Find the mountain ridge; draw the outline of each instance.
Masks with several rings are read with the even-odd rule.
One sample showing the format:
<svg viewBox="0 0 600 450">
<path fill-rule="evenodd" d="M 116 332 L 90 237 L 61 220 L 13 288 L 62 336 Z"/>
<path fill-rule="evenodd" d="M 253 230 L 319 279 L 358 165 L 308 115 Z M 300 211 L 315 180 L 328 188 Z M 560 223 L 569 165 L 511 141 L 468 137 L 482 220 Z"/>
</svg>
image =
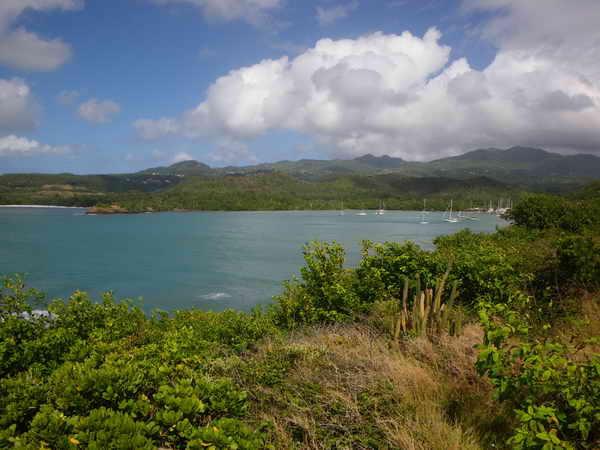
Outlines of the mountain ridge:
<svg viewBox="0 0 600 450">
<path fill-rule="evenodd" d="M 326 182 L 349 176 L 364 177 L 367 184 L 372 177 L 385 174 L 403 178 L 471 180 L 480 177 L 531 190 L 559 193 L 571 191 L 591 182 L 600 180 L 600 157 L 590 154 L 563 155 L 532 147 L 516 146 L 504 150 L 495 148 L 477 149 L 463 154 L 425 162 L 407 161 L 387 155 L 379 156 L 368 154 L 349 160 L 336 159 L 330 160 L 302 159 L 298 161 L 284 161 L 243 166 L 232 166 L 216 168 L 195 160 L 180 161 L 169 166 L 156 167 L 129 174 L 79 175 L 67 174 L 12 174 L 0 175 L 0 194 L 7 196 L 5 202 L 17 195 L 36 192 L 45 198 L 52 197 L 67 199 L 82 195 L 99 196 L 111 193 L 138 192 L 161 192 L 193 179 L 213 179 L 252 176 L 281 173 L 302 181 Z"/>
<path fill-rule="evenodd" d="M 515 146 L 504 150 L 496 148 L 476 149 L 459 155 L 442 158 L 426 162 L 409 161 L 387 155 L 375 156 L 369 153 L 349 160 L 339 159 L 328 160 L 304 159 L 296 161 L 282 161 L 244 166 L 231 166 L 220 168 L 211 168 L 205 164 L 194 160 L 179 162 L 170 166 L 144 170 L 137 173 L 150 173 L 166 175 L 194 175 L 203 176 L 246 175 L 259 173 L 282 172 L 301 178 L 316 179 L 352 173 L 370 175 L 381 173 L 398 173 L 408 176 L 436 176 L 453 177 L 461 179 L 483 176 L 499 180 L 529 184 L 551 179 L 555 182 L 562 178 L 567 179 L 582 178 L 588 181 L 600 178 L 600 158 L 591 154 L 564 155 L 533 147 Z"/>
</svg>

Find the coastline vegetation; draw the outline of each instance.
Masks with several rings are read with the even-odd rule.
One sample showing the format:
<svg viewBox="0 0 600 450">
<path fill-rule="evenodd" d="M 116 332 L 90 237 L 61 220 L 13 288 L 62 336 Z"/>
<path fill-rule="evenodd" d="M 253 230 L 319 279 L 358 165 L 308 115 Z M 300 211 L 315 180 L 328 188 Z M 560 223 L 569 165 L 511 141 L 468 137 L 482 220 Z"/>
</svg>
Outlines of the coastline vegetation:
<svg viewBox="0 0 600 450">
<path fill-rule="evenodd" d="M 211 177 L 190 176 L 183 179 L 160 175 L 143 178 L 147 183 L 130 181 L 130 190 L 125 190 L 126 184 L 99 183 L 105 179 L 95 175 L 84 182 L 61 178 L 51 184 L 44 176 L 16 177 L 13 181 L 8 174 L 0 177 L 0 204 L 37 204 L 86 207 L 96 207 L 101 211 L 136 212 L 188 210 L 235 211 L 260 210 L 336 210 L 341 208 L 342 201 L 345 209 L 378 209 L 383 202 L 387 209 L 404 210 L 420 210 L 423 206 L 423 198 L 427 198 L 427 208 L 433 210 L 445 210 L 451 197 L 457 208 L 465 209 L 474 206 L 487 208 L 491 201 L 495 207 L 500 198 L 517 200 L 528 192 L 525 188 L 509 185 L 484 177 L 461 180 L 436 177 L 411 178 L 396 174 L 376 175 L 353 175 L 337 176 L 316 180 L 302 180 L 283 173 L 268 173 Z"/>
<path fill-rule="evenodd" d="M 589 187 L 584 197 L 529 196 L 518 203 L 509 214 L 513 225 L 488 236 L 465 231 L 437 238 L 432 253 L 411 244 L 364 242 L 362 260 L 354 269 L 344 267 L 344 249 L 336 243 L 309 243 L 304 248 L 305 264 L 298 279 L 289 280 L 270 308 L 250 312 L 156 311 L 149 317 L 132 301 L 118 301 L 108 292 L 99 303 L 78 291 L 66 300 L 48 300 L 17 277 L 4 279 L 0 296 L 0 447 L 129 449 L 150 448 L 229 449 L 490 449 L 591 449 L 600 447 L 600 191 Z"/>
</svg>

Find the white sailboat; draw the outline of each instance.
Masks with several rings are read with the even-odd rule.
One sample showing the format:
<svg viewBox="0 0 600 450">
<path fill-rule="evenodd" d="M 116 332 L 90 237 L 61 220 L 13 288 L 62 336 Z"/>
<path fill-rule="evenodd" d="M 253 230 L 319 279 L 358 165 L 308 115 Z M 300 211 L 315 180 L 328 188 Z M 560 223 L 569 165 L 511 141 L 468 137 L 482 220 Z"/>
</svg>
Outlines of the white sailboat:
<svg viewBox="0 0 600 450">
<path fill-rule="evenodd" d="M 421 215 L 421 219 L 420 224 L 428 224 L 429 222 L 425 220 L 426 218 L 426 199 L 424 199 L 423 202 L 423 209 Z"/>
<path fill-rule="evenodd" d="M 379 210 L 374 214 L 379 215 L 384 215 L 385 211 L 384 209 L 384 205 L 382 201 L 380 201 L 380 206 Z"/>
<path fill-rule="evenodd" d="M 342 216 L 344 215 L 344 210 L 343 201 L 341 201 L 341 205 L 339 215 Z"/>
<path fill-rule="evenodd" d="M 364 207 L 363 210 L 355 214 L 358 216 L 365 216 L 368 214 L 364 211 Z"/>
<path fill-rule="evenodd" d="M 453 201 L 451 198 L 448 214 L 448 215 L 445 219 L 444 217 L 444 221 L 448 222 L 455 223 L 459 222 L 459 219 L 457 217 L 453 217 L 452 215 L 452 211 Z"/>
</svg>

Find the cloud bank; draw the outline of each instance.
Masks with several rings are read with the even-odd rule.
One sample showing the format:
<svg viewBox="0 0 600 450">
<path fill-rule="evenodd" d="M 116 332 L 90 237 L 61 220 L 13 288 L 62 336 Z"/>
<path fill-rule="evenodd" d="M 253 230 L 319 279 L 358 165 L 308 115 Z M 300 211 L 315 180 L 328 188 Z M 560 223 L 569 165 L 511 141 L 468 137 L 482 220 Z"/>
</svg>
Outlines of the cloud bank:
<svg viewBox="0 0 600 450">
<path fill-rule="evenodd" d="M 464 3 L 467 10 L 501 11 L 480 32 L 497 45 L 498 51 L 492 63 L 483 70 L 474 70 L 466 59 L 451 60 L 451 49 L 440 42 L 441 33 L 433 27 L 421 37 L 405 32 L 399 35 L 375 33 L 354 39 L 333 40 L 323 39 L 295 58 L 268 59 L 252 66 L 240 68 L 218 79 L 209 87 L 206 97 L 196 108 L 183 112 L 180 116 L 138 120 L 133 124 L 141 137 L 149 140 L 171 135 L 188 137 L 213 136 L 241 142 L 275 130 L 289 130 L 314 137 L 331 155 L 350 157 L 367 153 L 388 154 L 408 159 L 425 160 L 463 152 L 471 148 L 520 144 L 538 146 L 555 150 L 600 151 L 600 32 L 592 25 L 600 22 L 600 3 L 594 0 L 582 0 L 575 6 L 565 0 L 548 0 L 543 9 L 531 2 L 512 0 L 470 0 Z"/>
<path fill-rule="evenodd" d="M 36 127 L 39 107 L 34 100 L 29 86 L 22 80 L 18 78 L 8 79 L 0 79 L 0 133 L 4 133 L 18 131 L 30 131 Z"/>
<path fill-rule="evenodd" d="M 49 71 L 57 68 L 69 60 L 71 56 L 71 47 L 59 38 L 46 39 L 22 27 L 12 28 L 14 24 L 22 13 L 27 10 L 40 11 L 46 11 L 54 9 L 75 10 L 83 7 L 83 1 L 77 0 L 1 0 L 0 5 L 0 64 L 14 69 L 37 71 Z"/>
<path fill-rule="evenodd" d="M 71 153 L 71 148 L 67 146 L 61 147 L 55 147 L 44 144 L 41 144 L 37 141 L 13 135 L 7 135 L 9 136 L 0 137 L 0 156 L 28 156 L 51 155 L 63 155 Z"/>
</svg>

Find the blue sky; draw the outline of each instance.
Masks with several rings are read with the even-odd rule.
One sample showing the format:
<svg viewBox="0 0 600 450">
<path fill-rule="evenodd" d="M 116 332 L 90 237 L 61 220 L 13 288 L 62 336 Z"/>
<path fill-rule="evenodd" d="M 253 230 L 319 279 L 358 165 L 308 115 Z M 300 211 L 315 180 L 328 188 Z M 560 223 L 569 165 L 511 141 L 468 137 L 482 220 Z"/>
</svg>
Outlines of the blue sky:
<svg viewBox="0 0 600 450">
<path fill-rule="evenodd" d="M 544 4 L 514 0 L 304 0 L 4 0 L 0 6 L 0 173 L 37 171 L 87 173 L 127 172 L 193 158 L 214 166 L 306 158 L 355 157 L 365 153 L 388 154 L 411 160 L 426 160 L 460 153 L 482 146 L 534 145 L 554 151 L 597 153 L 600 148 L 599 32 L 600 6 L 594 0 L 547 0 Z"/>
</svg>

